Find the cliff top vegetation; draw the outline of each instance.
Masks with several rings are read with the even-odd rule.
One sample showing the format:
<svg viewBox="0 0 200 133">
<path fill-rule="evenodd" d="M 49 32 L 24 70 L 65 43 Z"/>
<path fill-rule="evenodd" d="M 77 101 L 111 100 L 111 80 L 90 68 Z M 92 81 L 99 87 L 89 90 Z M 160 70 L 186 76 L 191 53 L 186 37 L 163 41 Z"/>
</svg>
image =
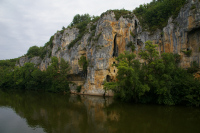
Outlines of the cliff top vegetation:
<svg viewBox="0 0 200 133">
<path fill-rule="evenodd" d="M 187 0 L 153 0 L 152 2 L 145 4 L 141 5 L 135 9 L 134 8 L 133 13 L 137 16 L 140 21 L 141 25 L 142 25 L 143 29 L 151 31 L 154 31 L 159 28 L 162 29 L 165 25 L 166 27 L 169 17 L 171 17 L 176 18 L 180 10 L 183 6 L 185 3 L 186 5 Z"/>
</svg>

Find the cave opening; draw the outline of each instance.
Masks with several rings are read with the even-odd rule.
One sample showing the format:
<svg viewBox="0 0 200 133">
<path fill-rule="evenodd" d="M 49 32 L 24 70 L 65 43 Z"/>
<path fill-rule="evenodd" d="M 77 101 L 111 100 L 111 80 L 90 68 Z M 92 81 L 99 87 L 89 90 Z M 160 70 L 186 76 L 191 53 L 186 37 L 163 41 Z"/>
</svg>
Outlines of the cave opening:
<svg viewBox="0 0 200 133">
<path fill-rule="evenodd" d="M 110 82 L 111 78 L 108 74 L 106 77 L 106 81 L 109 82 Z"/>
<path fill-rule="evenodd" d="M 117 33 L 114 38 L 114 44 L 113 53 L 113 57 L 118 57 L 118 48 L 116 39 L 117 37 Z"/>
<path fill-rule="evenodd" d="M 137 24 L 138 26 L 136 19 L 135 21 L 135 29 L 137 28 Z"/>
</svg>

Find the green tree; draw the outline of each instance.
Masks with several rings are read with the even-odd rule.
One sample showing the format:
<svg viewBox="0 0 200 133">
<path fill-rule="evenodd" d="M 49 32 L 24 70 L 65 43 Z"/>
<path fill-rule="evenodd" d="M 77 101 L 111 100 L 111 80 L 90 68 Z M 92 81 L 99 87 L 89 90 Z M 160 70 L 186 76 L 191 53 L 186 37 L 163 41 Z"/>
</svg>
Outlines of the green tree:
<svg viewBox="0 0 200 133">
<path fill-rule="evenodd" d="M 145 44 L 145 49 L 139 53 L 139 54 L 144 61 L 142 65 L 139 61 L 135 59 L 135 54 L 126 52 L 124 54 L 120 54 L 118 58 L 115 59 L 119 62 L 115 65 L 118 69 L 117 78 L 117 82 L 108 82 L 104 84 L 105 90 L 110 89 L 114 90 L 115 94 L 119 98 L 124 101 L 129 101 L 134 100 L 135 102 L 150 103 L 155 103 L 169 105 L 173 105 L 178 104 L 200 106 L 200 82 L 194 79 L 193 75 L 185 70 L 178 67 L 180 56 L 176 54 L 168 53 L 164 53 L 160 56 L 156 49 L 157 45 L 153 45 L 151 41 L 147 41 Z"/>
<path fill-rule="evenodd" d="M 171 64 L 175 61 L 170 60 L 170 64 L 169 64 L 165 64 L 163 60 L 159 55 L 158 51 L 156 49 L 157 45 L 153 45 L 151 41 L 147 41 L 145 44 L 145 50 L 142 51 L 138 54 L 142 56 L 140 57 L 146 61 L 146 65 L 144 65 L 142 69 L 144 70 L 144 82 L 147 83 L 150 88 L 150 93 L 149 95 L 155 98 L 156 101 L 160 104 L 164 104 L 173 105 L 174 103 L 172 99 L 171 90 L 171 83 L 172 78 L 170 74 L 170 71 L 173 71 L 174 66 L 175 68 L 174 64 Z M 165 57 L 165 62 L 168 62 L 169 58 L 168 54 L 163 55 L 163 57 Z"/>
<path fill-rule="evenodd" d="M 72 23 L 72 25 L 78 24 L 84 22 L 86 22 L 87 20 L 87 22 L 91 20 L 91 16 L 88 14 L 84 14 L 82 15 L 78 14 L 74 16 Z"/>
<path fill-rule="evenodd" d="M 31 74 L 32 78 L 31 85 L 32 83 L 31 87 L 32 89 L 39 90 L 45 90 L 45 80 L 46 76 L 45 78 L 45 73 L 38 69 L 35 69 Z"/>
<path fill-rule="evenodd" d="M 71 68 L 68 62 L 66 61 L 62 58 L 61 59 L 60 66 L 60 70 L 59 75 L 60 73 L 59 80 L 59 87 L 58 85 L 59 91 L 61 91 L 64 92 L 62 91 L 68 92 L 69 90 L 69 82 L 66 80 L 68 80 L 68 76 L 71 69 Z"/>
<path fill-rule="evenodd" d="M 178 14 L 183 5 L 188 1 L 186 0 L 154 0 L 150 3 L 141 5 L 133 11 L 139 19 L 141 24 L 143 27 L 143 28 L 147 29 L 151 31 L 155 31 L 158 28 L 162 29 L 165 25 L 166 27 L 169 17 L 173 16 L 175 18 Z"/>
<path fill-rule="evenodd" d="M 51 65 L 47 68 L 46 73 L 46 83 L 49 89 L 48 90 L 48 91 L 57 92 L 69 91 L 69 84 L 67 80 L 67 77 L 69 73 L 70 69 L 69 63 L 67 62 L 65 62 L 65 60 L 61 58 L 61 62 L 59 65 L 58 58 L 56 57 L 52 57 L 51 60 Z"/>
<path fill-rule="evenodd" d="M 85 76 L 87 76 L 87 72 L 88 62 L 85 56 L 81 56 L 78 62 L 79 65 L 83 68 L 83 72 Z"/>
<path fill-rule="evenodd" d="M 34 57 L 35 56 L 40 56 L 40 48 L 37 46 L 33 46 L 29 48 L 27 52 L 27 56 L 30 58 Z"/>
<path fill-rule="evenodd" d="M 136 102 L 145 94 L 145 92 L 149 91 L 149 87 L 145 84 L 144 84 L 139 80 L 140 64 L 138 60 L 135 60 L 135 55 L 132 53 L 125 52 L 124 54 L 120 54 L 118 58 L 116 59 L 119 63 L 116 65 L 118 70 L 117 78 L 117 82 L 113 82 L 111 83 L 109 82 L 104 84 L 105 89 L 111 89 L 115 92 L 117 97 L 118 97 L 124 101 L 128 101 L 133 100 Z"/>
</svg>

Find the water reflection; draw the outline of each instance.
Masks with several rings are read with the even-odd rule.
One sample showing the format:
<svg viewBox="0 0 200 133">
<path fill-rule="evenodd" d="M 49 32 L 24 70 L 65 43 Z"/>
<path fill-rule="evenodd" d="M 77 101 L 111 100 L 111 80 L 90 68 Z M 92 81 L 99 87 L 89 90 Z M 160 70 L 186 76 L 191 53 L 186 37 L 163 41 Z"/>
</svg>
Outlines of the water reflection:
<svg viewBox="0 0 200 133">
<path fill-rule="evenodd" d="M 31 132 L 37 131 L 40 132 L 54 133 L 61 132 L 84 133 L 95 132 L 99 133 L 104 132 L 104 133 L 117 132 L 126 132 L 153 133 L 160 132 L 164 133 L 171 132 L 177 132 L 186 133 L 190 132 L 195 133 L 200 133 L 200 108 L 182 107 L 170 107 L 166 106 L 144 105 L 137 105 L 121 103 L 115 101 L 111 98 L 104 99 L 103 97 L 87 96 L 67 95 L 55 94 L 32 92 L 0 92 L 0 114 L 4 116 L 8 115 L 9 111 L 5 111 L 3 107 L 8 107 L 13 110 L 16 114 L 22 118 L 30 129 L 36 129 Z M 4 119 L 12 119 L 13 122 L 16 117 L 4 117 Z M 4 131 L 1 128 L 5 128 L 7 127 L 0 127 L 0 131 Z M 3 119 L 0 119 L 0 123 L 3 123 Z M 23 124 L 22 120 L 20 123 Z"/>
</svg>

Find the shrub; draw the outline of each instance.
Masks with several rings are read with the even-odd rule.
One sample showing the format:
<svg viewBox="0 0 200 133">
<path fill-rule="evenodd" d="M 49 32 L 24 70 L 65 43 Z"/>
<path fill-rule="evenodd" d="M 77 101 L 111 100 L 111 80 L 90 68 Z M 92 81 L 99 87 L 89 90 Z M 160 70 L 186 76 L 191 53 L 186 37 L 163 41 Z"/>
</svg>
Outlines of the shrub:
<svg viewBox="0 0 200 133">
<path fill-rule="evenodd" d="M 135 46 L 133 42 L 131 40 L 127 45 L 127 47 L 131 47 L 131 50 L 134 51 L 135 51 Z"/>
<path fill-rule="evenodd" d="M 78 93 L 82 90 L 81 89 L 82 86 L 81 85 L 76 87 L 78 88 L 76 89 Z"/>
<path fill-rule="evenodd" d="M 199 70 L 199 66 L 197 62 L 195 60 L 193 63 L 192 61 L 191 68 L 190 66 L 187 70 L 188 73 L 195 73 Z"/>
<path fill-rule="evenodd" d="M 99 20 L 99 17 L 97 16 L 92 16 L 92 18 L 89 14 L 85 14 L 81 15 L 77 14 L 78 15 L 74 16 L 74 18 L 72 22 L 71 26 L 73 26 L 79 29 L 79 34 L 77 38 L 75 39 L 68 45 L 68 49 L 72 48 L 77 42 L 81 40 L 84 35 L 84 34 L 88 32 L 87 25 L 89 22 L 93 22 L 93 23 Z M 95 29 L 96 27 L 96 25 L 94 25 L 93 24 L 92 29 Z"/>
<path fill-rule="evenodd" d="M 179 12 L 181 8 L 187 1 L 188 0 L 156 0 L 158 1 L 153 0 L 152 2 L 147 4 L 141 5 L 138 7 L 133 11 L 134 13 L 139 19 L 142 25 L 142 27 L 147 27 L 149 31 L 154 31 L 158 28 L 162 29 L 162 28 L 166 26 L 168 21 L 169 17 L 173 16 L 173 18 L 175 18 L 177 17 Z"/>
<path fill-rule="evenodd" d="M 90 29 L 91 31 L 95 30 L 97 25 L 95 25 L 93 24 Z"/>
<path fill-rule="evenodd" d="M 191 10 L 195 9 L 197 7 L 194 5 L 192 5 L 190 9 Z"/>
<path fill-rule="evenodd" d="M 114 12 L 116 20 L 119 20 L 120 17 L 123 16 L 126 18 L 131 17 L 131 19 L 133 15 L 128 15 L 132 13 L 132 12 L 124 9 L 116 10 L 118 9 L 114 10 L 109 10 L 101 14 L 101 18 L 102 17 L 106 14 L 111 13 L 109 12 Z"/>
<path fill-rule="evenodd" d="M 51 46 L 49 47 L 53 48 L 53 45 L 54 35 L 52 35 L 47 43 L 45 43 L 45 47 Z"/>
<path fill-rule="evenodd" d="M 40 48 L 37 46 L 33 46 L 29 48 L 27 52 L 27 56 L 30 58 L 34 57 L 35 56 L 39 56 L 40 54 Z"/>
<path fill-rule="evenodd" d="M 91 38 L 95 36 L 95 31 L 91 31 L 93 32 L 91 33 L 89 38 L 88 39 L 89 42 L 93 39 Z"/>
<path fill-rule="evenodd" d="M 188 50 L 186 51 L 182 51 L 186 56 L 190 57 L 192 53 L 192 50 Z"/>
<path fill-rule="evenodd" d="M 131 36 L 134 38 L 137 36 L 132 32 L 130 31 Z"/>
</svg>

